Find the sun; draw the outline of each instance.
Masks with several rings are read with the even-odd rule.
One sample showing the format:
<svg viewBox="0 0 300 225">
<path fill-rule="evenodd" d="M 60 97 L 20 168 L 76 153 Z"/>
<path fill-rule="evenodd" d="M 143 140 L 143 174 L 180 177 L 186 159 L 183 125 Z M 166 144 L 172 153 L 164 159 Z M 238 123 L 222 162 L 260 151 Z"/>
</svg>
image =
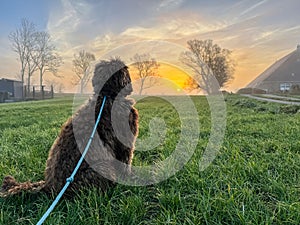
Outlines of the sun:
<svg viewBox="0 0 300 225">
<path fill-rule="evenodd" d="M 177 67 L 174 65 L 163 63 L 160 62 L 160 66 L 158 72 L 160 76 L 161 77 L 169 80 L 177 86 L 177 91 L 178 91 L 182 90 L 185 86 L 186 81 L 189 77 L 189 75 L 181 69 Z"/>
</svg>

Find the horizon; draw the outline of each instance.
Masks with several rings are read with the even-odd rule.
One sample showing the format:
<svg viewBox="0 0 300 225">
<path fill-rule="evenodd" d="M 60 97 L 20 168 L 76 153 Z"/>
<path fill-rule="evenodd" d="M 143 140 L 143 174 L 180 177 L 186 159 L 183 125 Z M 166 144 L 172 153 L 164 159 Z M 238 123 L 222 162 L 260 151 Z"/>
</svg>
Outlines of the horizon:
<svg viewBox="0 0 300 225">
<path fill-rule="evenodd" d="M 72 60 L 74 54 L 83 49 L 95 54 L 97 59 L 120 47 L 143 41 L 162 41 L 169 42 L 185 49 L 187 40 L 196 39 L 204 40 L 211 39 L 217 44 L 232 51 L 232 57 L 237 64 L 233 80 L 223 89 L 234 92 L 248 84 L 279 59 L 293 51 L 300 42 L 300 27 L 297 23 L 300 18 L 298 11 L 300 1 L 290 0 L 283 2 L 276 2 L 268 0 L 212 1 L 175 0 L 139 1 L 135 0 L 123 1 L 59 0 L 47 1 L 30 0 L 20 7 L 17 0 L 4 0 L 0 3 L 2 11 L 0 15 L 0 59 L 2 63 L 0 67 L 0 78 L 15 79 L 20 70 L 16 55 L 11 49 L 8 37 L 9 33 L 20 27 L 21 19 L 25 18 L 37 25 L 38 30 L 48 31 L 57 47 L 58 53 L 64 58 L 64 63 L 59 69 L 59 74 L 64 75 L 62 81 L 50 74 L 45 75 L 46 79 L 65 84 L 65 92 L 69 92 L 74 89 L 69 81 L 73 77 Z M 182 86 L 183 81 L 180 71 L 176 71 L 176 63 L 170 68 L 160 67 L 162 76 Z M 32 83 L 37 82 L 39 78 L 35 77 Z M 137 53 L 144 49 L 136 49 Z M 170 56 L 170 60 L 177 60 Z M 160 64 L 165 62 L 157 60 Z"/>
</svg>

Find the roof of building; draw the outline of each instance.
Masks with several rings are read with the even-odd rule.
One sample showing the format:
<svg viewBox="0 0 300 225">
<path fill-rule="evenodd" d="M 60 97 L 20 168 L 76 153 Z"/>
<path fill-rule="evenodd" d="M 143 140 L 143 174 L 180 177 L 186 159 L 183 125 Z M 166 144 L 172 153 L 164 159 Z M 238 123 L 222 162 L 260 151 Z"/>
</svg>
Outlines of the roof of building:
<svg viewBox="0 0 300 225">
<path fill-rule="evenodd" d="M 20 82 L 21 84 L 21 81 L 15 80 L 4 78 L 0 78 L 0 81 L 5 81 L 16 82 Z"/>
<path fill-rule="evenodd" d="M 272 65 L 260 75 L 251 82 L 245 87 L 249 88 L 254 88 L 259 87 L 259 85 L 265 82 L 300 82 L 300 45 L 298 45 L 296 50 L 282 58 L 276 62 Z"/>
</svg>

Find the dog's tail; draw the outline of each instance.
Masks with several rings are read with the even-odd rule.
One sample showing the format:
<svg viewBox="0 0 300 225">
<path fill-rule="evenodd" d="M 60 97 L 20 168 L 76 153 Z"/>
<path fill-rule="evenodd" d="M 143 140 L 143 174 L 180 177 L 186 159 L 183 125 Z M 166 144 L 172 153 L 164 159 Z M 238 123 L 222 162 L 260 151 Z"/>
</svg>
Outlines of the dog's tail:
<svg viewBox="0 0 300 225">
<path fill-rule="evenodd" d="M 0 190 L 0 197 L 4 197 L 21 193 L 22 192 L 38 192 L 42 190 L 45 184 L 45 181 L 33 182 L 33 183 L 28 181 L 23 183 L 20 183 L 16 181 L 14 177 L 10 176 L 6 176 L 3 180 L 2 186 Z"/>
</svg>

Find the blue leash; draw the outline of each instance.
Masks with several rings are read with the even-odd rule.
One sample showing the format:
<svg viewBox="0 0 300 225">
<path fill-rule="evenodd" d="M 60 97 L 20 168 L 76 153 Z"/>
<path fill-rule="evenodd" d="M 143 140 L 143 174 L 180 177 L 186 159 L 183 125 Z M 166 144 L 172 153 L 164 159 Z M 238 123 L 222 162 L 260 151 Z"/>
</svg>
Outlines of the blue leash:
<svg viewBox="0 0 300 225">
<path fill-rule="evenodd" d="M 93 138 L 94 138 L 95 133 L 99 122 L 101 117 L 101 116 L 104 106 L 106 100 L 106 96 L 104 96 L 100 111 L 98 117 L 91 135 L 89 140 L 82 155 L 70 177 L 66 179 L 66 183 L 65 185 L 60 192 L 49 208 L 42 217 L 36 225 L 42 225 L 47 218 L 53 210 L 67 189 L 70 184 L 71 183 L 72 183 L 77 172 L 84 159 L 84 158 L 87 153 Z"/>
</svg>

